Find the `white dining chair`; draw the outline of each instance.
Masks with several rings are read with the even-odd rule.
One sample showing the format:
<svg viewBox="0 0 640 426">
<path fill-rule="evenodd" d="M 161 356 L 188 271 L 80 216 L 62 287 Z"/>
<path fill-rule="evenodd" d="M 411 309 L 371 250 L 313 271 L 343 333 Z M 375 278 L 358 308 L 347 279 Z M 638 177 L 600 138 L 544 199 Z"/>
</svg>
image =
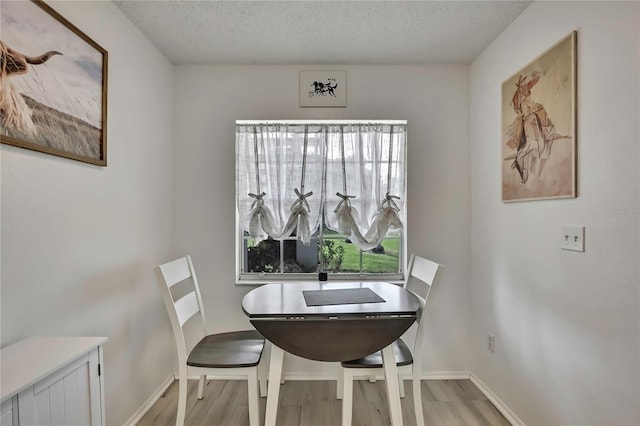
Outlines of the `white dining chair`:
<svg viewBox="0 0 640 426">
<path fill-rule="evenodd" d="M 231 379 L 246 379 L 248 383 L 249 422 L 251 426 L 256 426 L 260 423 L 258 384 L 258 369 L 260 365 L 260 393 L 266 397 L 266 373 L 263 368 L 266 361 L 260 362 L 266 340 L 256 330 L 238 331 L 207 335 L 205 314 L 198 283 L 191 258 L 186 256 L 158 266 L 156 268 L 161 291 L 170 319 L 177 348 L 179 375 L 179 388 L 176 426 L 182 426 L 185 420 L 187 393 L 187 379 L 191 376 L 199 376 L 198 399 L 203 399 L 204 384 L 207 376 L 227 376 Z M 191 350 L 188 349 L 183 328 L 188 321 L 196 315 L 199 317 L 198 328 L 202 337 Z M 172 292 L 172 286 L 189 280 L 188 288 L 187 293 L 176 300 Z"/>
<path fill-rule="evenodd" d="M 413 393 L 416 422 L 418 426 L 424 426 L 424 418 L 422 408 L 420 381 L 421 371 L 422 347 L 426 319 L 430 304 L 430 296 L 433 291 L 440 265 L 434 262 L 418 256 L 412 255 L 409 261 L 408 270 L 403 287 L 416 295 L 420 303 L 420 307 L 417 314 L 417 328 L 411 349 L 401 338 L 393 343 L 400 385 L 400 396 L 404 398 L 404 383 L 401 376 L 412 376 Z M 338 399 L 342 399 L 342 426 L 351 425 L 353 405 L 353 381 L 356 377 L 363 376 L 371 378 L 377 374 L 384 373 L 381 350 L 356 360 L 342 362 L 338 377 L 338 384 L 337 391 Z"/>
</svg>

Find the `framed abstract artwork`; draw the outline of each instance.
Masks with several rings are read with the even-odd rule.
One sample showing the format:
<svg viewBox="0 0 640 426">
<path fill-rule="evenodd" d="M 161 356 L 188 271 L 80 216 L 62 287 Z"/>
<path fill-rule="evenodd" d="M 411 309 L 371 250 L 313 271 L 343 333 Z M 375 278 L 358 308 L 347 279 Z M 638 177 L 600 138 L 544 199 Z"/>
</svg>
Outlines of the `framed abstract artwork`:
<svg viewBox="0 0 640 426">
<path fill-rule="evenodd" d="M 346 94 L 346 71 L 325 70 L 319 71 L 300 71 L 299 80 L 299 107 L 346 107 Z"/>
<path fill-rule="evenodd" d="M 0 142 L 97 165 L 106 166 L 107 63 L 108 55 L 106 51 L 80 30 L 42 1 L 0 1 L 0 25 L 2 29 L 0 44 Z"/>
<path fill-rule="evenodd" d="M 502 84 L 502 200 L 506 202 L 559 198 L 576 198 L 576 66 L 576 51 L 577 33 L 574 31 L 513 75 Z"/>
</svg>

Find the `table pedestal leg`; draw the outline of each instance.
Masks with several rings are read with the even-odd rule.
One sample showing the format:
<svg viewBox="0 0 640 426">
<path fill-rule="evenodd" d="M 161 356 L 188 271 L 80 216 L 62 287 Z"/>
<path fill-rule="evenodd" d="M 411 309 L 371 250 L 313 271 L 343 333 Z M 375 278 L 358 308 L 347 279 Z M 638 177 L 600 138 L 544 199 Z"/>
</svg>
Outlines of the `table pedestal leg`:
<svg viewBox="0 0 640 426">
<path fill-rule="evenodd" d="M 382 354 L 384 369 L 387 394 L 391 424 L 393 426 L 403 426 L 399 389 L 397 366 L 394 352 L 393 345 L 389 345 L 382 350 Z"/>
<path fill-rule="evenodd" d="M 284 354 L 283 350 L 275 345 L 271 344 L 271 351 L 268 386 L 265 419 L 265 426 L 276 426 L 277 410 L 279 399 L 279 394 L 282 368 L 283 366 L 283 358 Z"/>
</svg>

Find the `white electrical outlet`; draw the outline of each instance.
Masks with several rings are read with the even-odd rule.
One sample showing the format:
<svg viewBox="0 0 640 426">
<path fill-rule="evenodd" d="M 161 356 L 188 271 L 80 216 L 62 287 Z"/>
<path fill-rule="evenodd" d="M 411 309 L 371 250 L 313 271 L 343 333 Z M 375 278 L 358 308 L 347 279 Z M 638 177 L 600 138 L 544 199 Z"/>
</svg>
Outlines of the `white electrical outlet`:
<svg viewBox="0 0 640 426">
<path fill-rule="evenodd" d="M 495 335 L 489 334 L 488 335 L 488 345 L 487 347 L 490 352 L 494 353 L 495 351 Z"/>
<path fill-rule="evenodd" d="M 561 241 L 560 245 L 561 249 L 582 252 L 584 252 L 584 238 L 585 226 L 561 226 Z"/>
</svg>

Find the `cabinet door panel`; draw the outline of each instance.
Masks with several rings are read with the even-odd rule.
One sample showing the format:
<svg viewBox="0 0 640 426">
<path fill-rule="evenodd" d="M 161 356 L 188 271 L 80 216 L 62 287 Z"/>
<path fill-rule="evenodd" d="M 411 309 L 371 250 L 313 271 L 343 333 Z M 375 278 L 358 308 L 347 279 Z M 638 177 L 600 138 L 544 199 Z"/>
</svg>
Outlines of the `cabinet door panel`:
<svg viewBox="0 0 640 426">
<path fill-rule="evenodd" d="M 76 424 L 88 424 L 86 421 L 81 423 L 79 419 L 79 403 L 78 398 L 79 394 L 78 383 L 78 378 L 80 371 L 87 369 L 83 366 L 63 379 L 64 395 L 65 421 L 67 425 Z M 82 393 L 82 387 L 79 392 Z M 89 389 L 87 385 L 85 389 Z"/>
<path fill-rule="evenodd" d="M 18 426 L 17 411 L 17 396 L 14 396 L 1 403 L 0 407 L 0 426 Z"/>
<path fill-rule="evenodd" d="M 5 426 L 13 426 L 13 413 L 10 411 L 8 411 L 3 413 L 0 416 L 0 425 Z"/>
<path fill-rule="evenodd" d="M 13 418 L 12 411 L 8 411 L 3 413 L 0 416 L 0 425 L 5 426 L 13 426 Z"/>
<path fill-rule="evenodd" d="M 33 395 L 31 399 L 33 406 L 32 412 L 33 421 L 28 421 L 26 422 L 28 426 L 34 425 L 51 426 L 51 414 L 50 395 L 49 388 L 45 388 L 38 393 Z M 21 396 L 19 400 L 20 414 L 21 426 L 25 423 L 26 416 L 23 414 L 24 398 Z"/>
<path fill-rule="evenodd" d="M 66 426 L 77 425 L 101 425 L 101 404 L 99 379 L 97 368 L 98 360 L 98 348 L 88 354 L 57 371 L 20 394 L 20 416 L 26 420 L 26 424 L 41 426 L 62 425 Z"/>
<path fill-rule="evenodd" d="M 99 401 L 96 407 L 91 407 L 91 398 L 90 393 L 92 392 L 90 378 L 90 372 L 91 364 L 89 359 L 89 361 L 64 378 L 65 390 L 65 401 L 67 426 L 76 424 L 81 425 L 96 424 L 91 422 L 91 410 L 98 411 L 99 405 Z M 97 379 L 97 372 L 94 377 Z"/>
<path fill-rule="evenodd" d="M 49 423 L 47 423 L 43 420 L 40 424 L 61 425 L 67 425 L 65 413 L 65 399 L 64 378 L 49 386 L 47 390 L 42 393 L 49 393 Z"/>
</svg>

